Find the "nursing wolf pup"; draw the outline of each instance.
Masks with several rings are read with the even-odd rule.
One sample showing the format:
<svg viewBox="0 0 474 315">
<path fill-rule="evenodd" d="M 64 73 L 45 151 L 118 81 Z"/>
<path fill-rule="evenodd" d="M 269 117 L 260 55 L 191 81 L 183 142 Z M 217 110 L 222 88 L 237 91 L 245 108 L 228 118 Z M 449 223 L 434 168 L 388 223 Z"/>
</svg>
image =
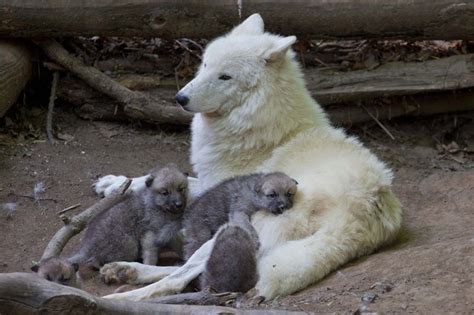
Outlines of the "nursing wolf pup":
<svg viewBox="0 0 474 315">
<path fill-rule="evenodd" d="M 293 206 L 293 198 L 297 189 L 297 182 L 285 174 L 278 172 L 272 173 L 260 173 L 233 177 L 218 184 L 201 195 L 185 210 L 183 226 L 186 235 L 184 249 L 184 255 L 187 260 L 203 244 L 214 236 L 218 229 L 236 215 L 243 214 L 247 217 L 248 225 L 250 225 L 250 217 L 259 210 L 265 210 L 275 215 L 281 214 Z M 249 226 L 247 229 L 250 234 L 255 233 L 253 228 Z M 241 220 L 240 225 L 245 227 L 245 220 Z M 255 234 L 254 238 L 259 239 Z"/>
<path fill-rule="evenodd" d="M 146 189 L 139 192 L 134 192 L 128 198 L 94 218 L 89 223 L 79 249 L 74 255 L 66 258 L 55 257 L 43 261 L 32 269 L 45 279 L 65 284 L 71 278 L 79 266 L 79 273 L 92 269 L 97 270 L 105 263 L 117 261 L 135 261 L 141 258 L 144 264 L 157 265 L 159 250 L 170 245 L 182 226 L 182 218 L 186 203 L 187 187 L 187 177 L 173 165 L 170 164 L 163 168 L 153 170 L 146 178 Z"/>
<path fill-rule="evenodd" d="M 229 177 L 259 172 L 282 172 L 299 181 L 298 196 L 291 211 L 279 216 L 258 212 L 253 216 L 252 223 L 259 236 L 262 256 L 257 259 L 259 280 L 256 285 L 257 294 L 269 299 L 290 294 L 309 286 L 350 260 L 373 252 L 377 248 L 394 240 L 400 228 L 402 220 L 402 207 L 391 189 L 393 172 L 355 138 L 332 126 L 322 108 L 311 96 L 291 46 L 296 40 L 295 35 L 286 37 L 264 32 L 264 24 L 260 15 L 253 14 L 229 33 L 210 42 L 203 53 L 201 65 L 194 79 L 178 92 L 176 99 L 186 111 L 195 113 L 192 124 L 191 162 L 198 179 L 192 181 L 195 188 L 191 191 L 196 195 Z M 202 271 L 212 249 L 213 239 L 199 248 L 186 264 L 161 281 L 139 290 L 108 296 L 114 298 L 139 300 L 181 290 L 189 279 Z M 109 184 L 97 186 L 99 194 L 104 188 L 119 187 L 123 179 L 108 176 Z M 144 270 L 139 266 L 129 266 L 140 275 Z"/>
</svg>

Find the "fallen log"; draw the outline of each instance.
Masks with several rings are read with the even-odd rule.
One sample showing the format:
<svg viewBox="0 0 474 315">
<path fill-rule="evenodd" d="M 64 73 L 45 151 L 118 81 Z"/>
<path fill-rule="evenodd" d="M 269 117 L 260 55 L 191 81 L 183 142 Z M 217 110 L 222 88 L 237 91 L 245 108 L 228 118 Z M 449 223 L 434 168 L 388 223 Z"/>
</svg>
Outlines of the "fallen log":
<svg viewBox="0 0 474 315">
<path fill-rule="evenodd" d="M 146 119 L 148 115 L 152 115 L 153 119 L 156 123 L 181 124 L 186 124 L 190 122 L 192 115 L 176 106 L 167 106 L 167 104 L 146 94 L 132 91 L 109 77 L 95 68 L 84 65 L 81 61 L 67 52 L 59 43 L 52 39 L 43 39 L 34 41 L 42 49 L 50 59 L 81 79 L 95 89 L 115 99 L 125 105 L 124 110 L 128 116 L 138 119 Z"/>
<path fill-rule="evenodd" d="M 428 116 L 437 114 L 470 111 L 474 110 L 474 90 L 460 90 L 449 92 L 406 96 L 389 99 L 390 104 L 364 104 L 361 102 L 357 105 L 349 106 L 345 105 L 335 106 L 331 106 L 325 109 L 332 122 L 338 125 L 349 125 L 361 123 L 374 120 L 374 116 L 378 120 L 390 120 L 399 117 L 415 117 Z"/>
<path fill-rule="evenodd" d="M 436 92 L 474 87 L 474 54 L 466 54 L 422 62 L 393 62 L 385 64 L 373 70 L 361 70 L 342 72 L 320 69 L 309 69 L 305 71 L 305 77 L 310 91 L 315 99 L 324 105 L 349 102 L 382 97 Z"/>
<path fill-rule="evenodd" d="M 268 1 L 256 0 L 237 1 L 233 0 L 190 1 L 136 0 L 106 0 L 102 1 L 86 0 L 78 2 L 63 0 L 0 0 L 0 36 L 21 37 L 94 36 L 132 36 L 174 38 L 212 37 L 225 33 L 242 19 L 256 12 L 261 13 L 269 31 L 285 34 L 303 35 L 313 38 L 404 38 L 427 39 L 474 39 L 474 33 L 474 5 L 471 1 L 455 0 L 422 0 L 418 1 L 406 0 L 393 1 L 387 0 L 362 0 L 358 1 L 336 0 L 301 0 L 297 1 L 281 0 Z"/>
<path fill-rule="evenodd" d="M 94 296 L 84 291 L 74 288 L 60 285 L 43 279 L 33 274 L 21 273 L 0 274 L 0 314 L 95 314 L 165 314 L 246 314 L 250 315 L 271 314 L 307 314 L 309 313 L 269 310 L 241 310 L 228 307 L 216 306 L 174 305 L 114 300 L 109 300 Z"/>
<path fill-rule="evenodd" d="M 30 78 L 32 72 L 31 55 L 25 44 L 18 41 L 6 40 L 0 40 L 0 119 L 6 112 L 16 101 L 21 92 Z"/>
</svg>

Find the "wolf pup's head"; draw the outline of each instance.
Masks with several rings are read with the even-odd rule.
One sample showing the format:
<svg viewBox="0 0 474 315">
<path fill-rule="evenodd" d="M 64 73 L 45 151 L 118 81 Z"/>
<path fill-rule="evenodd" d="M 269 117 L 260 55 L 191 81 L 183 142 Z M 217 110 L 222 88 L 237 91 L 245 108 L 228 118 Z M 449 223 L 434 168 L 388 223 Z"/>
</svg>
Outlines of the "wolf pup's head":
<svg viewBox="0 0 474 315">
<path fill-rule="evenodd" d="M 176 165 L 171 163 L 162 168 L 157 168 L 151 171 L 146 180 L 146 186 L 145 201 L 147 205 L 152 209 L 162 210 L 172 214 L 182 214 L 183 211 L 186 205 L 187 193 L 187 175 L 179 170 Z"/>
<path fill-rule="evenodd" d="M 275 215 L 278 215 L 289 209 L 293 206 L 294 199 L 297 189 L 298 182 L 294 179 L 283 173 L 279 172 L 265 174 L 258 182 L 254 188 L 256 194 L 254 202 L 262 209 L 266 209 Z"/>
<path fill-rule="evenodd" d="M 264 33 L 264 24 L 260 14 L 253 14 L 228 34 L 213 41 L 208 45 L 204 53 L 202 63 L 195 78 L 177 93 L 175 99 L 187 112 L 202 113 L 214 116 L 220 116 L 225 115 L 241 105 L 258 92 L 263 81 L 267 84 L 272 80 L 276 80 L 278 76 L 274 75 L 274 71 L 278 71 L 291 46 L 296 40 L 296 36 L 282 37 L 274 34 Z"/>
<path fill-rule="evenodd" d="M 70 262 L 63 258 L 54 256 L 46 259 L 38 264 L 31 267 L 31 270 L 37 273 L 41 277 L 49 281 L 55 282 L 59 284 L 75 287 L 80 287 L 76 273 L 78 270 L 78 264 Z"/>
</svg>

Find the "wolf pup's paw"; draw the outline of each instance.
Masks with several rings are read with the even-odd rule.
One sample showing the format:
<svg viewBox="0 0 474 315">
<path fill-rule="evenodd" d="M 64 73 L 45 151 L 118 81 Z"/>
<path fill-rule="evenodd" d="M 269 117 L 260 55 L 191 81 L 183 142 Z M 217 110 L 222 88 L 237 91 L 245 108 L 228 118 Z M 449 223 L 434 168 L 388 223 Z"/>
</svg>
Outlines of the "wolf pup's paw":
<svg viewBox="0 0 474 315">
<path fill-rule="evenodd" d="M 136 269 L 132 267 L 126 262 L 113 262 L 115 263 L 110 263 L 103 266 L 100 270 L 101 279 L 102 279 L 104 283 L 109 284 L 116 283 L 120 283 L 135 284 L 137 279 L 137 273 Z"/>
<path fill-rule="evenodd" d="M 93 185 L 93 189 L 98 196 L 104 197 L 110 195 L 113 191 L 117 190 L 120 186 L 127 178 L 124 176 L 107 175 L 98 179 Z"/>
</svg>

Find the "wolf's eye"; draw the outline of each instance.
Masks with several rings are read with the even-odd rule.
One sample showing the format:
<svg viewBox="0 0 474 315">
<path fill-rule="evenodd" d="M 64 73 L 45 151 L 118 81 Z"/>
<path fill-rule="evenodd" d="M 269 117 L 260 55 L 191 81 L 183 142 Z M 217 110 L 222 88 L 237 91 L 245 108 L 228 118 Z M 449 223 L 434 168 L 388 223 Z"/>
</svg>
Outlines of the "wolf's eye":
<svg viewBox="0 0 474 315">
<path fill-rule="evenodd" d="M 183 192 L 187 189 L 184 187 L 179 187 L 178 190 L 179 192 Z"/>
<path fill-rule="evenodd" d="M 228 75 L 224 74 L 220 76 L 219 79 L 222 80 L 228 80 L 232 79 L 232 77 Z"/>
<path fill-rule="evenodd" d="M 159 193 L 164 196 L 168 196 L 169 195 L 169 191 L 168 190 L 164 190 Z"/>
<path fill-rule="evenodd" d="M 290 198 L 291 197 L 293 196 L 293 193 L 289 192 L 287 192 L 286 196 Z"/>
<path fill-rule="evenodd" d="M 267 196 L 271 198 L 274 198 L 278 195 L 274 192 L 271 193 L 267 195 Z"/>
</svg>

